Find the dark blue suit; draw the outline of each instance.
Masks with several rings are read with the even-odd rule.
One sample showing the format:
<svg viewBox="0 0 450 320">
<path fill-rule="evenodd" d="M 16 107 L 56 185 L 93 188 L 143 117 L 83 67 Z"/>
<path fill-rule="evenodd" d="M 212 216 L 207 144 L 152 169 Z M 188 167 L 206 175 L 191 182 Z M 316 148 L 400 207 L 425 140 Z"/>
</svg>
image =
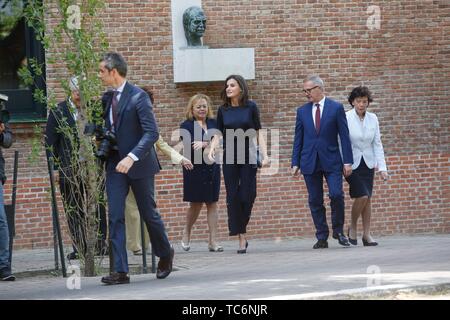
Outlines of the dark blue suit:
<svg viewBox="0 0 450 320">
<path fill-rule="evenodd" d="M 151 244 L 156 256 L 166 259 L 170 254 L 170 246 L 163 222 L 157 210 L 154 195 L 154 175 L 159 172 L 159 165 L 154 147 L 154 143 L 158 140 L 159 135 L 158 128 L 152 109 L 152 105 L 148 95 L 141 89 L 127 82 L 121 95 L 118 105 L 117 123 L 114 127 L 117 140 L 118 151 L 112 153 L 106 164 L 106 188 L 108 197 L 109 217 L 109 227 L 114 259 L 114 272 L 128 272 L 128 265 L 126 247 L 124 210 L 126 198 L 130 185 L 135 196 L 139 211 L 145 222 L 149 232 Z M 140 160 L 135 161 L 127 174 L 118 173 L 115 169 L 118 163 L 131 152 Z M 112 94 L 108 92 L 102 97 L 106 107 L 105 112 L 105 123 L 107 128 L 111 129 L 110 113 Z"/>
<path fill-rule="evenodd" d="M 313 103 L 308 103 L 297 109 L 295 134 L 292 157 L 292 167 L 296 166 L 300 168 L 306 183 L 309 195 L 309 204 L 316 230 L 316 237 L 320 240 L 327 240 L 329 233 L 326 217 L 326 210 L 323 203 L 323 177 L 325 177 L 328 186 L 331 203 L 331 211 L 333 234 L 343 233 L 344 217 L 344 196 L 342 184 L 342 177 L 343 163 L 352 165 L 353 161 L 351 145 L 346 117 L 343 105 L 330 99 L 326 98 L 324 104 L 320 124 L 320 130 L 317 134 L 314 124 L 312 115 Z M 342 156 L 339 148 L 338 134 L 341 140 Z"/>
</svg>

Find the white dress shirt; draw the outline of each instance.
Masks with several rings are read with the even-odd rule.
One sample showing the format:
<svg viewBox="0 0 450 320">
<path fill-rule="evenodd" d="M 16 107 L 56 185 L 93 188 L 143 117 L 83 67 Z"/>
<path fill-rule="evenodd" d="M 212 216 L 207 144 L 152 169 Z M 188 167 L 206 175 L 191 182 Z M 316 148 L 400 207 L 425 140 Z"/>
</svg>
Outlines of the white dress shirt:
<svg viewBox="0 0 450 320">
<path fill-rule="evenodd" d="M 324 97 L 319 103 L 320 113 L 320 117 L 322 120 L 322 117 L 324 106 L 325 101 L 326 97 Z M 317 108 L 316 103 L 313 103 L 312 113 L 313 123 L 314 121 L 314 125 L 316 128 L 315 118 L 316 110 Z"/>
<path fill-rule="evenodd" d="M 122 85 L 116 89 L 114 90 L 117 91 L 117 103 L 119 103 L 121 96 L 121 95 L 123 91 L 127 81 L 124 81 Z M 111 125 L 112 124 L 113 124 L 113 117 L 112 108 L 110 108 L 109 117 Z M 113 125 L 113 130 L 114 130 L 114 126 Z"/>
<path fill-rule="evenodd" d="M 352 170 L 356 169 L 360 164 L 362 158 L 363 158 L 368 168 L 372 169 L 377 167 L 379 171 L 387 171 L 385 160 L 383 147 L 381 142 L 381 138 L 377 116 L 373 113 L 367 111 L 362 121 L 354 108 L 349 111 L 346 114 L 348 124 L 353 155 L 353 161 Z"/>
<path fill-rule="evenodd" d="M 117 102 L 119 105 L 120 98 L 125 86 L 127 81 L 125 80 L 121 86 L 114 90 L 117 91 Z M 138 157 L 131 152 L 129 152 L 128 155 L 130 157 L 135 161 L 139 161 Z M 110 123 L 113 124 L 113 117 L 112 108 L 111 106 L 109 114 Z M 113 125 L 111 130 L 115 130 Z"/>
</svg>

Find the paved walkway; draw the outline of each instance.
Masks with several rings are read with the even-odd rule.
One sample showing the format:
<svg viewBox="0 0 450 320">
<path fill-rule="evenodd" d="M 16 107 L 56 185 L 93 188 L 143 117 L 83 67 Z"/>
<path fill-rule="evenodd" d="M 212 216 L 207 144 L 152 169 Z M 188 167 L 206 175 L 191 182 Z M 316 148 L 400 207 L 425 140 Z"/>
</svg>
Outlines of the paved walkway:
<svg viewBox="0 0 450 320">
<path fill-rule="evenodd" d="M 54 267 L 53 250 L 25 250 L 15 251 L 13 257 L 13 269 L 17 276 L 16 282 L 0 282 L 0 299 L 94 299 L 211 300 L 224 299 L 228 300 L 265 299 L 283 300 L 298 299 L 346 299 L 350 298 L 365 299 L 389 294 L 396 290 L 411 288 L 450 288 L 450 235 L 422 235 L 420 236 L 392 236 L 378 238 L 380 245 L 376 247 L 364 247 L 360 244 L 349 248 L 341 247 L 336 240 L 330 240 L 328 249 L 312 250 L 315 239 L 264 240 L 250 240 L 247 254 L 241 255 L 236 254 L 237 241 L 229 241 L 222 243 L 225 251 L 220 253 L 208 252 L 206 243 L 192 242 L 191 251 L 185 253 L 177 243 L 175 249 L 174 271 L 166 280 L 157 280 L 154 274 L 141 274 L 131 275 L 130 285 L 105 286 L 100 283 L 100 277 L 64 278 L 51 272 Z M 136 270 L 141 262 L 141 257 L 129 255 L 131 269 Z M 108 267 L 108 260 L 104 259 L 102 264 Z M 148 256 L 149 266 L 152 262 Z"/>
</svg>

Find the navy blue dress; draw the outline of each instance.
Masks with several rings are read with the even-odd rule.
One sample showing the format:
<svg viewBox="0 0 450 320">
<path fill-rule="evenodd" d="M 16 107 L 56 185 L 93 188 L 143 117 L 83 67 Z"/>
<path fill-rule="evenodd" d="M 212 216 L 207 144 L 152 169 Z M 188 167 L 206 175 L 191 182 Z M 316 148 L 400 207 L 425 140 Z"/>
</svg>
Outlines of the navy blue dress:
<svg viewBox="0 0 450 320">
<path fill-rule="evenodd" d="M 185 120 L 179 128 L 187 130 L 181 133 L 181 138 L 184 144 L 183 155 L 190 160 L 194 165 L 194 170 L 189 170 L 183 169 L 183 201 L 192 202 L 197 202 L 206 203 L 217 202 L 219 198 L 221 173 L 219 165 L 215 163 L 211 165 L 205 163 L 203 156 L 204 149 L 193 151 L 192 142 L 197 141 L 209 141 L 214 134 L 214 130 L 210 129 L 216 129 L 217 125 L 215 119 L 206 119 L 207 130 L 206 133 L 195 120 Z"/>
</svg>

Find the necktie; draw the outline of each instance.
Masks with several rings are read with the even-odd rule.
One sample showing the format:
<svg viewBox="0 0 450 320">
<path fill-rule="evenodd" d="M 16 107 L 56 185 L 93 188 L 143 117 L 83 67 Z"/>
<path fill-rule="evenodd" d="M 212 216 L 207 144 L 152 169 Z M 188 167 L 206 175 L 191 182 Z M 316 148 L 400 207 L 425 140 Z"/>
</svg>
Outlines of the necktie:
<svg viewBox="0 0 450 320">
<path fill-rule="evenodd" d="M 118 108 L 118 101 L 117 96 L 119 92 L 118 91 L 114 91 L 111 107 L 112 107 L 113 124 L 115 127 L 117 122 Z"/>
<path fill-rule="evenodd" d="M 316 106 L 315 121 L 316 131 L 318 135 L 320 128 L 320 104 L 316 104 L 315 106 Z"/>
</svg>

